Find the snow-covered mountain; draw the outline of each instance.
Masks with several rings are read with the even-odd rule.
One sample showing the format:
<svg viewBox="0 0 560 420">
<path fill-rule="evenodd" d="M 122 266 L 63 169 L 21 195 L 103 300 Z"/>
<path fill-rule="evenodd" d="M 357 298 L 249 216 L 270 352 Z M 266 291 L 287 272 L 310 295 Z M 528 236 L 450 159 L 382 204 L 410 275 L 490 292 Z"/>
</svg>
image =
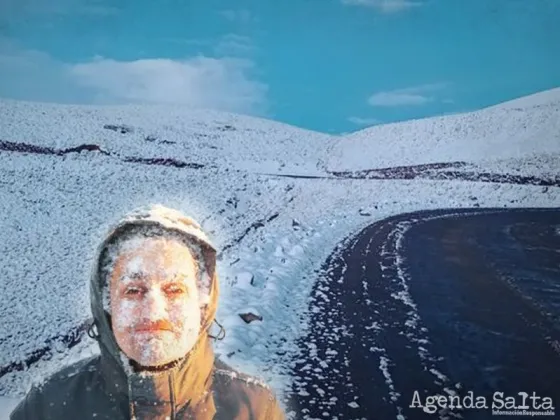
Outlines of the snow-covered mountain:
<svg viewBox="0 0 560 420">
<path fill-rule="evenodd" d="M 459 161 L 464 161 L 490 164 L 493 160 L 545 158 L 551 154 L 560 159 L 560 87 L 473 112 L 377 126 L 359 131 L 336 139 L 329 148 L 327 167 L 333 171 L 351 171 L 399 166 Z"/>
<path fill-rule="evenodd" d="M 200 221 L 222 252 L 219 264 L 222 294 L 218 318 L 227 330 L 226 340 L 217 343 L 217 352 L 232 365 L 262 376 L 281 392 L 288 385 L 293 344 L 306 330 L 308 297 L 318 268 L 340 240 L 379 219 L 402 212 L 451 207 L 560 207 L 560 167 L 555 160 L 560 153 L 560 89 L 556 89 L 476 112 L 375 127 L 345 136 L 330 136 L 259 119 L 209 111 L 191 111 L 160 107 L 79 107 L 8 101 L 0 101 L 0 263 L 2 267 L 0 305 L 0 395 L 19 398 L 33 382 L 64 364 L 95 352 L 87 335 L 69 351 L 57 337 L 75 329 L 90 317 L 87 284 L 93 250 L 110 222 L 137 206 L 157 202 L 181 209 Z M 399 166 L 463 162 L 442 175 L 442 168 L 429 166 L 417 178 Z M 386 168 L 372 179 L 333 174 Z M 28 368 L 14 362 L 28 360 L 47 343 L 51 349 Z M 247 324 L 237 315 L 242 312 L 258 313 L 264 319 Z M 478 170 L 507 176 L 472 178 Z M 308 175 L 313 177 L 288 177 L 284 175 Z M 518 162 L 530 162 L 519 170 Z"/>
<path fill-rule="evenodd" d="M 95 144 L 100 150 L 122 158 L 131 157 L 153 158 L 165 156 L 195 166 L 203 166 L 208 168 L 280 171 L 313 172 L 317 165 L 317 158 L 326 152 L 325 144 L 329 141 L 330 136 L 259 118 L 209 110 L 199 110 L 165 105 L 143 106 L 112 106 L 102 107 L 61 105 L 3 100 L 0 104 L 0 140 L 33 144 L 60 150 Z"/>
</svg>

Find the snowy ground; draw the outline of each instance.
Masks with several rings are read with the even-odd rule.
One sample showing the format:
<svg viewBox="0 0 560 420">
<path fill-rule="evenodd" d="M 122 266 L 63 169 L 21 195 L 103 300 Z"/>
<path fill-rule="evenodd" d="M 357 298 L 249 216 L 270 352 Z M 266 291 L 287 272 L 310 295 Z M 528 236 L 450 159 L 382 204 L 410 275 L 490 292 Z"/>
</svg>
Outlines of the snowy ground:
<svg viewBox="0 0 560 420">
<path fill-rule="evenodd" d="M 18 399 L 4 397 L 0 397 L 0 419 L 4 420 L 5 419 L 9 419 L 9 415 L 18 402 Z"/>
<path fill-rule="evenodd" d="M 231 364 L 270 381 L 280 394 L 289 386 L 295 340 L 306 332 L 308 297 L 318 268 L 341 240 L 375 221 L 394 214 L 422 209 L 484 207 L 560 207 L 560 187 L 444 180 L 293 179 L 259 173 L 327 175 L 327 171 L 368 169 L 430 162 L 463 161 L 505 173 L 539 175 L 539 162 L 554 161 L 552 156 L 560 154 L 560 88 L 537 97 L 521 99 L 519 107 L 512 102 L 475 113 L 378 127 L 344 137 L 331 137 L 267 121 L 219 113 L 187 113 L 161 108 L 136 107 L 88 108 L 0 101 L 0 161 L 0 210 L 3 216 L 0 232 L 0 263 L 3 267 L 0 334 L 0 367 L 26 358 L 48 340 L 84 322 L 90 316 L 87 285 L 92 253 L 108 224 L 123 213 L 143 204 L 158 202 L 181 209 L 200 221 L 222 253 L 219 265 L 222 290 L 218 319 L 227 329 L 226 339 L 216 344 L 217 353 Z M 87 336 L 69 351 L 61 344 L 45 359 L 22 371 L 12 372 L 0 377 L 0 395 L 19 399 L 31 384 L 64 364 L 97 351 Z M 126 157 L 169 158 L 198 163 L 200 167 L 179 167 L 132 161 Z M 249 311 L 263 316 L 263 320 L 246 324 L 237 314 Z M 62 152 L 84 144 L 98 145 L 102 151 Z M 12 151 L 14 143 L 44 147 L 40 150 Z M 544 172 L 559 177 L 558 168 L 551 162 Z M 517 166 L 523 158 L 537 164 Z M 383 148 L 376 144 L 379 133 L 383 134 Z"/>
</svg>

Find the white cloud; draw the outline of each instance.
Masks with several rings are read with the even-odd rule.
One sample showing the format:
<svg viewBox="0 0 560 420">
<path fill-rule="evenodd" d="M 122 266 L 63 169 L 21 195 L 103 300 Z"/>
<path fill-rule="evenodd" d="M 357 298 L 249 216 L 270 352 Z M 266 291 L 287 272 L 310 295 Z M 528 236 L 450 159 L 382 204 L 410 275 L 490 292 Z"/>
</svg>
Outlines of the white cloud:
<svg viewBox="0 0 560 420">
<path fill-rule="evenodd" d="M 200 56 L 195 58 L 180 61 L 167 59 L 147 59 L 125 62 L 99 58 L 91 62 L 72 66 L 71 72 L 80 85 L 95 89 L 98 101 L 107 102 L 160 103 L 185 105 L 196 107 L 209 108 L 248 113 L 261 113 L 265 104 L 266 85 L 249 79 L 248 74 L 253 68 L 253 64 L 250 60 L 234 59 L 214 59 Z"/>
<path fill-rule="evenodd" d="M 238 10 L 223 10 L 219 12 L 221 16 L 230 21 L 235 22 L 239 22 L 245 24 L 256 21 L 258 20 L 256 18 L 249 10 L 242 9 Z"/>
<path fill-rule="evenodd" d="M 433 101 L 432 97 L 425 96 L 420 94 L 410 93 L 399 91 L 393 91 L 391 92 L 380 92 L 373 95 L 368 99 L 368 103 L 373 106 L 382 106 L 387 107 L 409 105 L 422 105 L 427 103 Z"/>
<path fill-rule="evenodd" d="M 66 66 L 43 52 L 32 50 L 21 50 L 12 42 L 6 39 L 0 38 L 0 96 L 16 99 L 25 100 L 72 102 L 79 101 L 79 96 L 84 93 L 78 88 L 69 83 L 69 77 Z"/>
<path fill-rule="evenodd" d="M 231 56 L 238 57 L 245 57 L 256 51 L 256 47 L 250 37 L 231 33 L 216 39 L 195 39 L 173 38 L 164 38 L 165 41 L 170 43 L 192 47 L 201 47 L 213 49 L 214 54 L 221 57 Z"/>
<path fill-rule="evenodd" d="M 373 118 L 366 118 L 360 117 L 352 116 L 348 118 L 348 121 L 353 123 L 357 125 L 368 126 L 377 124 L 381 123 L 381 121 L 377 119 Z"/>
<path fill-rule="evenodd" d="M 254 44 L 250 38 L 245 36 L 234 34 L 228 34 L 222 37 L 214 49 L 216 54 L 220 56 L 245 56 L 254 52 L 255 48 Z"/>
<path fill-rule="evenodd" d="M 131 61 L 120 61 L 98 58 L 90 62 L 75 64 L 63 63 L 42 52 L 16 49 L 14 45 L 0 39 L 0 96 L 24 100 L 75 103 L 117 104 L 122 103 L 152 103 L 177 104 L 200 108 L 206 108 L 259 115 L 266 115 L 267 86 L 250 77 L 255 65 L 250 60 L 226 58 L 220 59 L 199 57 L 182 60 L 150 59 Z"/>
<path fill-rule="evenodd" d="M 212 40 L 208 39 L 199 39 L 193 38 L 189 39 L 185 38 L 162 38 L 161 40 L 171 43 L 175 44 L 193 46 L 199 46 L 204 47 L 213 45 L 212 44 Z"/>
<path fill-rule="evenodd" d="M 410 9 L 414 7 L 422 6 L 422 3 L 414 1 L 406 0 L 341 0 L 343 4 L 347 5 L 356 6 L 360 6 L 369 7 L 377 10 L 384 13 L 394 13 Z"/>
<path fill-rule="evenodd" d="M 443 89 L 448 85 L 445 83 L 437 83 L 435 84 L 429 84 L 413 87 L 388 91 L 379 92 L 372 95 L 368 98 L 368 104 L 372 106 L 382 107 L 415 106 L 424 105 L 436 100 L 434 93 Z"/>
</svg>

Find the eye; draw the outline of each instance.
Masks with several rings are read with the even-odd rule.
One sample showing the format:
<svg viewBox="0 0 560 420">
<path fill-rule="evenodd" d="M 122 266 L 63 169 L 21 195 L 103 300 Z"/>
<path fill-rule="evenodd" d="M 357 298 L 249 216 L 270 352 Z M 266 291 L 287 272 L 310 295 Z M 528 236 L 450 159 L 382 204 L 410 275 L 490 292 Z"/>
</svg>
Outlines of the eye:
<svg viewBox="0 0 560 420">
<path fill-rule="evenodd" d="M 140 295 L 143 291 L 141 288 L 135 287 L 129 287 L 125 289 L 124 294 L 128 296 L 136 296 Z"/>
<path fill-rule="evenodd" d="M 164 292 L 169 295 L 176 296 L 177 296 L 187 292 L 186 291 L 183 287 L 175 285 L 169 285 L 164 288 Z"/>
</svg>

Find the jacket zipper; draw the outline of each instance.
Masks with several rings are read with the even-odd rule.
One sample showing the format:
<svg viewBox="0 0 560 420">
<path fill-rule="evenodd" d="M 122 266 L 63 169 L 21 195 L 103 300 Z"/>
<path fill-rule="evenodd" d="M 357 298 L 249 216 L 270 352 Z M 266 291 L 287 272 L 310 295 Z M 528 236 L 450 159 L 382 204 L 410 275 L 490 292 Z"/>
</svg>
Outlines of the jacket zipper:
<svg viewBox="0 0 560 420">
<path fill-rule="evenodd" d="M 173 375 L 169 375 L 170 396 L 171 410 L 171 415 L 170 420 L 175 420 L 176 416 L 175 409 L 175 403 L 174 386 Z"/>
<path fill-rule="evenodd" d="M 129 403 L 130 417 L 131 419 L 135 419 L 136 418 L 135 415 L 134 404 L 132 400 L 132 392 L 130 380 L 127 380 L 128 390 Z"/>
</svg>

